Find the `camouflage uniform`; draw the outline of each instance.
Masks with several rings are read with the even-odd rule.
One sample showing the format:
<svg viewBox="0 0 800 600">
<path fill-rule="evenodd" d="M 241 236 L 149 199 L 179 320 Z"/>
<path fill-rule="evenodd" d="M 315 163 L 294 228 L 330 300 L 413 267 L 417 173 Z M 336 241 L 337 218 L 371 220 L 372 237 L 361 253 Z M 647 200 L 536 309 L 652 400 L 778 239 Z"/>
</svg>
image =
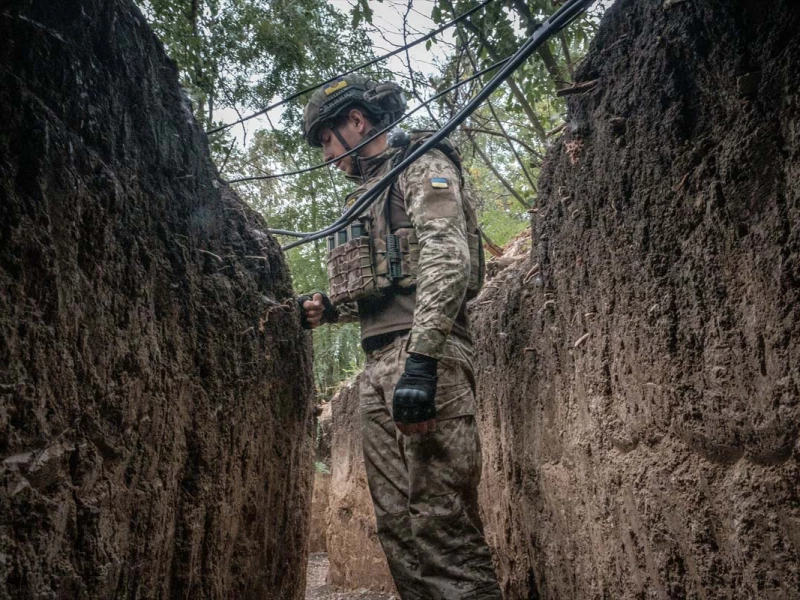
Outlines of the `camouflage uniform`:
<svg viewBox="0 0 800 600">
<path fill-rule="evenodd" d="M 474 419 L 475 387 L 471 340 L 450 334 L 458 314 L 462 311 L 469 273 L 469 255 L 458 169 L 439 150 L 430 151 L 409 167 L 398 179 L 409 218 L 421 244 L 412 330 L 397 337 L 388 345 L 368 353 L 360 388 L 365 463 L 378 524 L 378 534 L 402 600 L 502 600 L 494 571 L 490 551 L 484 538 L 476 499 L 481 470 L 481 449 Z M 426 435 L 403 436 L 395 427 L 392 415 L 392 395 L 410 351 L 438 359 L 437 430 Z M 433 180 L 447 180 L 446 189 L 432 187 Z M 354 314 L 346 309 L 341 311 L 341 316 Z"/>
</svg>

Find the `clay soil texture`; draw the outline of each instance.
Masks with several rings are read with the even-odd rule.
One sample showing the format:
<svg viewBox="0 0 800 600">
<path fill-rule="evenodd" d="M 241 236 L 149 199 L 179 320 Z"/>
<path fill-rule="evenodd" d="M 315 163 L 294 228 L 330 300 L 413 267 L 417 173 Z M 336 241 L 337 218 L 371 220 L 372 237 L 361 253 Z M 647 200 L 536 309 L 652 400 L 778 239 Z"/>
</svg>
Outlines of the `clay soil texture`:
<svg viewBox="0 0 800 600">
<path fill-rule="evenodd" d="M 335 586 L 345 589 L 367 589 L 377 592 L 390 592 L 394 590 L 394 584 L 378 538 L 376 520 L 367 481 L 362 448 L 360 403 L 358 395 L 359 379 L 344 384 L 330 402 L 331 412 L 331 472 L 329 488 L 326 541 L 330 570 L 329 581 Z"/>
<path fill-rule="evenodd" d="M 364 588 L 349 590 L 338 590 L 328 584 L 330 566 L 327 553 L 311 553 L 309 557 L 305 600 L 398 600 L 397 596 L 389 593 L 378 592 Z"/>
<path fill-rule="evenodd" d="M 566 129 L 549 154 L 543 172 L 529 261 L 501 271 L 473 306 L 479 369 L 479 420 L 484 443 L 483 507 L 506 598 L 580 599 L 797 599 L 800 595 L 800 133 L 800 4 L 789 0 L 761 3 L 739 0 L 618 0 L 607 12 L 590 53 L 575 75 L 584 92 L 570 95 Z"/>
<path fill-rule="evenodd" d="M 10 1 L 0 9 L 0 321 L 0 598 L 193 598 L 303 598 L 313 455 L 309 346 L 297 319 L 288 271 L 275 241 L 263 232 L 267 225 L 220 182 L 209 156 L 206 139 L 178 85 L 178 72 L 130 0 Z"/>
</svg>

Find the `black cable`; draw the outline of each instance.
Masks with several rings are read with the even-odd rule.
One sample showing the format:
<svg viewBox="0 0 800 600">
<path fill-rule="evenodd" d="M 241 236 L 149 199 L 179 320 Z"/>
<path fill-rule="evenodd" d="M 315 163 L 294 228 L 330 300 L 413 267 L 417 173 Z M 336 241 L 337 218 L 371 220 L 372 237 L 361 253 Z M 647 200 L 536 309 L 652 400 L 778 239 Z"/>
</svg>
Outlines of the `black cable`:
<svg viewBox="0 0 800 600">
<path fill-rule="evenodd" d="M 316 232 L 308 233 L 281 231 L 282 235 L 290 235 L 303 238 L 283 246 L 282 250 L 288 250 L 299 245 L 325 237 L 345 227 L 351 222 L 389 186 L 399 174 L 443 139 L 459 125 L 540 46 L 550 37 L 568 25 L 596 0 L 569 0 L 565 5 L 540 26 L 510 59 L 506 59 L 506 66 L 464 107 L 441 129 L 428 139 L 359 198 L 342 216 L 329 226 Z"/>
<path fill-rule="evenodd" d="M 547 20 L 512 57 L 513 61 L 489 82 L 485 88 L 453 117 L 449 122 L 402 162 L 388 173 L 363 195 L 338 219 L 331 225 L 322 230 L 304 235 L 298 232 L 291 232 L 296 236 L 304 239 L 285 245 L 285 250 L 336 232 L 349 224 L 387 188 L 402 171 L 442 140 L 468 117 L 481 103 L 486 98 L 543 43 L 552 35 L 565 27 L 596 0 L 571 0 Z M 548 30 L 556 25 L 552 32 Z"/>
<path fill-rule="evenodd" d="M 340 78 L 373 65 L 430 39 L 441 32 L 465 19 L 494 0 L 485 0 L 451 21 L 406 45 L 386 54 L 362 64 L 333 77 L 297 92 L 282 100 L 236 121 L 210 129 L 206 133 L 210 135 L 247 121 L 293 100 L 305 94 Z"/>
<path fill-rule="evenodd" d="M 305 243 L 321 239 L 341 229 L 350 223 L 390 185 L 399 174 L 431 149 L 456 128 L 518 68 L 538 48 L 553 35 L 568 25 L 588 8 L 596 0 L 569 0 L 565 4 L 542 24 L 506 63 L 501 72 L 494 76 L 478 94 L 438 131 L 384 176 L 355 202 L 342 216 L 329 226 L 321 230 L 305 234 L 297 232 L 283 232 L 284 235 L 292 235 L 303 238 L 281 247 L 285 251 Z"/>
<path fill-rule="evenodd" d="M 352 149 L 341 155 L 319 164 L 301 169 L 293 171 L 267 175 L 245 177 L 223 181 L 228 184 L 245 182 L 257 180 L 265 180 L 302 174 L 331 165 L 348 156 L 353 154 L 396 126 L 403 121 L 427 105 L 457 88 L 468 83 L 481 76 L 505 64 L 512 57 L 507 58 L 493 64 L 479 72 L 474 74 L 468 78 L 458 82 L 435 95 L 413 109 L 372 136 L 364 140 Z"/>
</svg>

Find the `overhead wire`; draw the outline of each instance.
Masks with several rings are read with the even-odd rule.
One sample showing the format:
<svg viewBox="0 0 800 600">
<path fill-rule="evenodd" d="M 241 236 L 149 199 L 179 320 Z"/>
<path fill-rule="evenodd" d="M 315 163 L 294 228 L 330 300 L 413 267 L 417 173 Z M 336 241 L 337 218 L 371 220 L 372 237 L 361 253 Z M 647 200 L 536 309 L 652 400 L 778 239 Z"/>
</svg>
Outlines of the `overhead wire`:
<svg viewBox="0 0 800 600">
<path fill-rule="evenodd" d="M 282 247 L 287 250 L 302 244 L 320 239 L 336 232 L 349 224 L 390 185 L 399 174 L 442 140 L 457 127 L 515 70 L 540 46 L 551 36 L 567 26 L 596 0 L 569 0 L 562 7 L 542 24 L 518 50 L 511 58 L 502 61 L 505 65 L 500 73 L 494 76 L 479 93 L 439 130 L 385 175 L 365 193 L 331 225 L 316 232 L 306 233 L 281 230 L 267 230 L 272 233 L 302 238 Z"/>
<path fill-rule="evenodd" d="M 420 104 L 370 137 L 366 138 L 349 151 L 319 164 L 292 171 L 267 175 L 243 177 L 224 181 L 228 184 L 279 178 L 297 175 L 309 172 L 331 165 L 363 148 L 375 139 L 388 132 L 400 123 L 431 103 L 461 86 L 466 84 L 504 65 L 511 57 L 507 58 L 497 62 L 467 78 L 462 80 L 438 93 Z"/>
<path fill-rule="evenodd" d="M 381 56 L 368 61 L 314 85 L 301 90 L 283 99 L 247 116 L 226 124 L 220 125 L 205 132 L 209 135 L 216 133 L 245 122 L 272 110 L 327 84 L 347 75 L 357 72 L 380 62 L 428 40 L 470 16 L 495 0 L 484 0 L 484 1 L 450 21 L 409 43 Z"/>
<path fill-rule="evenodd" d="M 375 201 L 384 190 L 389 187 L 399 174 L 431 149 L 454 130 L 516 70 L 537 49 L 553 35 L 567 26 L 597 0 L 569 0 L 539 26 L 513 56 L 504 60 L 502 70 L 498 73 L 455 115 L 441 128 L 385 175 L 367 191 L 331 225 L 315 232 L 306 233 L 283 230 L 267 230 L 271 233 L 302 238 L 281 247 L 285 251 L 297 246 L 326 237 L 345 227 L 359 216 L 368 205 Z"/>
<path fill-rule="evenodd" d="M 487 97 L 486 103 L 501 132 L 505 137 L 507 144 L 522 170 L 532 190 L 537 191 L 537 187 L 525 164 L 511 140 L 492 103 L 490 98 Z M 458 24 L 456 30 L 466 53 L 466 55 L 473 70 L 477 68 L 477 64 L 468 45 L 468 42 L 465 33 Z M 517 199 L 521 199 L 521 197 L 515 189 L 509 188 Z M 474 145 L 475 143 L 472 134 L 466 133 Z M 476 145 L 476 149 L 480 152 L 483 151 Z M 489 164 L 490 169 L 494 170 L 494 166 Z M 499 173 L 495 173 L 499 180 L 500 178 Z M 522 202 L 524 206 L 526 202 Z"/>
</svg>

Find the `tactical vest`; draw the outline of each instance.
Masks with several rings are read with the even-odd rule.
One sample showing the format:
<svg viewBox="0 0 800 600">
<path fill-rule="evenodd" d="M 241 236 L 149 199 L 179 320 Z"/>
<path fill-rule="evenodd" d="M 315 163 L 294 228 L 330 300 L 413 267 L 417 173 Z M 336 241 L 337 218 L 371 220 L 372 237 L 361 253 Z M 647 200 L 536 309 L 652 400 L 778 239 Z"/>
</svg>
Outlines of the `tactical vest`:
<svg viewBox="0 0 800 600">
<path fill-rule="evenodd" d="M 329 237 L 327 267 L 329 282 L 329 297 L 334 305 L 363 300 L 392 288 L 409 289 L 416 287 L 420 248 L 416 234 L 407 214 L 401 223 L 392 223 L 392 195 L 395 191 L 395 182 L 384 192 L 379 200 L 373 203 L 365 214 L 344 229 Z M 458 169 L 461 181 L 461 194 L 466 224 L 470 261 L 470 274 L 466 298 L 471 299 L 477 295 L 484 281 L 485 261 L 480 231 L 473 203 L 465 189 L 460 154 L 447 140 L 436 145 Z M 350 205 L 429 137 L 431 132 L 413 132 L 409 144 L 384 163 L 378 174 L 355 190 L 347 199 L 346 206 Z"/>
</svg>

